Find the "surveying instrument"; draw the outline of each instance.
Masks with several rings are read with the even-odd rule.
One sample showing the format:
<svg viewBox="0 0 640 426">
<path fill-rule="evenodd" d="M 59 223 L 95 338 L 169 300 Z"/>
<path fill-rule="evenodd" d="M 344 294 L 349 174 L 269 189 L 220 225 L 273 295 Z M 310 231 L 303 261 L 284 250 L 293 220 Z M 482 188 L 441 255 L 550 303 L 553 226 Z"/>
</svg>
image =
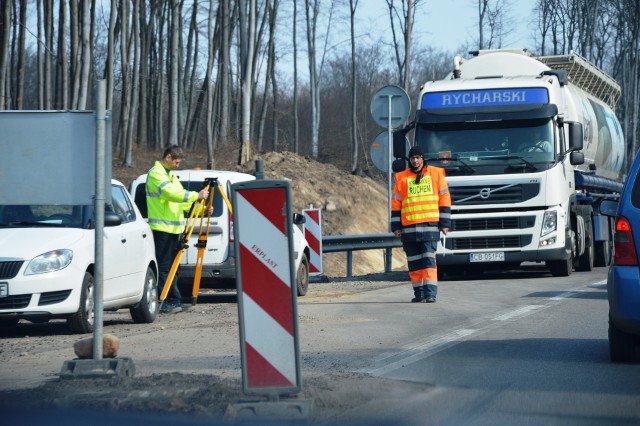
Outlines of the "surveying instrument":
<svg viewBox="0 0 640 426">
<path fill-rule="evenodd" d="M 233 213 L 232 206 L 222 186 L 216 177 L 212 178 L 206 178 L 202 189 L 206 189 L 209 193 L 208 203 L 205 208 L 205 200 L 200 200 L 198 204 L 194 204 L 191 209 L 186 225 L 181 238 L 180 248 L 174 260 L 163 289 L 160 296 L 161 306 L 167 296 L 173 282 L 183 256 L 189 246 L 189 242 L 194 230 L 197 219 L 199 219 L 199 231 L 197 243 L 195 245 L 197 248 L 197 256 L 196 265 L 192 290 L 192 306 L 196 305 L 200 287 L 203 262 L 212 217 L 208 217 L 206 227 L 203 224 L 205 215 L 212 207 L 215 194 L 215 188 L 217 188 L 229 210 L 229 214 Z"/>
</svg>

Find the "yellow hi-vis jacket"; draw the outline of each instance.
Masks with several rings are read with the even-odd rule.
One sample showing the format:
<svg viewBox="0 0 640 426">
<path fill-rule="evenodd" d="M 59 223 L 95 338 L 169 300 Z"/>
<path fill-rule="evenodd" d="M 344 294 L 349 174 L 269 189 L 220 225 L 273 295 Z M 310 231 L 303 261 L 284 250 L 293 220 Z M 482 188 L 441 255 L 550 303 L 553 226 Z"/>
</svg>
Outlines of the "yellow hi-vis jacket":
<svg viewBox="0 0 640 426">
<path fill-rule="evenodd" d="M 184 213 L 189 211 L 193 202 L 198 201 L 198 193 L 194 191 L 189 191 L 185 190 L 177 177 L 170 170 L 166 170 L 160 161 L 156 161 L 154 165 L 148 172 L 146 184 L 146 197 L 148 213 L 148 222 L 151 229 L 172 234 L 181 234 L 184 230 Z"/>
</svg>

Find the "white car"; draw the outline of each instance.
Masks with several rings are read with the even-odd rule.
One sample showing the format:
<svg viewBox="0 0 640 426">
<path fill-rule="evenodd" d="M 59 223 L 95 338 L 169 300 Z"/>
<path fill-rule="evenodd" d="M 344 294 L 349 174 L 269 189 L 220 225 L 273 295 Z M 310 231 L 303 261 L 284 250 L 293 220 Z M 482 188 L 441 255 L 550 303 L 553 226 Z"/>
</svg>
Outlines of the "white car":
<svg viewBox="0 0 640 426">
<path fill-rule="evenodd" d="M 174 174 L 178 177 L 185 189 L 199 192 L 203 187 L 206 179 L 216 179 L 215 191 L 210 191 L 210 196 L 214 196 L 213 205 L 214 209 L 202 261 L 201 288 L 235 288 L 236 267 L 233 226 L 233 219 L 220 192 L 220 187 L 231 202 L 230 188 L 232 184 L 256 179 L 250 174 L 228 171 L 192 169 L 194 170 L 175 170 Z M 304 296 L 307 292 L 309 281 L 309 260 L 310 250 L 304 235 L 298 226 L 293 226 L 294 233 L 293 237 L 297 292 L 298 296 Z M 192 283 L 195 276 L 196 265 L 198 250 L 197 246 L 200 227 L 199 219 L 195 219 L 195 225 L 187 248 L 182 256 L 177 275 L 182 279 L 188 279 Z M 130 186 L 130 192 L 141 212 L 146 218 L 146 195 L 145 190 L 147 175 L 145 174 L 135 179 Z M 304 223 L 304 215 L 294 214 L 293 222 L 297 225 Z M 205 219 L 202 227 L 206 229 L 207 219 Z M 181 285 L 181 293 L 185 296 L 184 289 Z M 189 295 L 192 287 L 188 287 Z"/>
<path fill-rule="evenodd" d="M 36 323 L 46 322 L 51 319 L 65 318 L 73 333 L 89 333 L 93 331 L 94 315 L 94 222 L 92 205 L 0 205 L 0 326 L 15 326 L 21 318 Z M 104 234 L 104 272 L 103 301 L 105 310 L 129 309 L 134 323 L 152 323 L 158 313 L 157 266 L 152 232 L 122 183 L 112 179 L 112 202 L 106 206 Z"/>
</svg>

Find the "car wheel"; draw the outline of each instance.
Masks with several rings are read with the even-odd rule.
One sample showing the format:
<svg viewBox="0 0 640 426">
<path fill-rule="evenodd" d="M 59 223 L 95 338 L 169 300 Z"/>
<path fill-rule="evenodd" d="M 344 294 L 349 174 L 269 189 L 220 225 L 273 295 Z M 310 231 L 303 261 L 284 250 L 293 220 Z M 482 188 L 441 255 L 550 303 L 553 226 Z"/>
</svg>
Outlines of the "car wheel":
<svg viewBox="0 0 640 426">
<path fill-rule="evenodd" d="M 19 319 L 17 318 L 0 318 L 0 327 L 13 327 L 17 325 L 19 321 Z"/>
<path fill-rule="evenodd" d="M 94 315 L 94 299 L 93 295 L 94 289 L 94 277 L 88 272 L 86 272 L 83 280 L 80 297 L 80 301 L 78 311 L 68 318 L 67 322 L 72 332 L 79 334 L 90 333 L 93 331 Z"/>
<path fill-rule="evenodd" d="M 309 280 L 309 266 L 306 254 L 303 254 L 300 264 L 297 269 L 296 275 L 296 279 L 297 291 L 298 296 L 305 296 L 308 290 Z"/>
<path fill-rule="evenodd" d="M 132 318 L 135 323 L 152 323 L 156 318 L 159 306 L 158 301 L 158 297 L 157 282 L 155 274 L 149 266 L 146 273 L 142 299 L 135 307 L 130 308 L 130 313 Z"/>
<path fill-rule="evenodd" d="M 640 361 L 640 348 L 638 345 L 638 337 L 627 333 L 617 328 L 610 319 L 609 322 L 608 338 L 609 342 L 610 358 L 612 362 L 635 362 Z"/>
</svg>

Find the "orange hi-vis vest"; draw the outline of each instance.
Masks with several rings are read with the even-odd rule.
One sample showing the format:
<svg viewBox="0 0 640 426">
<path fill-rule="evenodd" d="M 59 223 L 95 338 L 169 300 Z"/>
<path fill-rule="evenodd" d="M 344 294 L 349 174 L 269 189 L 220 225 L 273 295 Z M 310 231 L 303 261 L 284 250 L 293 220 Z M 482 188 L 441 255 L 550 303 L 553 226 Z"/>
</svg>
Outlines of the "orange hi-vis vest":
<svg viewBox="0 0 640 426">
<path fill-rule="evenodd" d="M 400 218 L 403 227 L 428 222 L 437 224 L 440 220 L 440 207 L 451 207 L 451 200 L 443 169 L 431 166 L 424 166 L 421 178 L 416 184 L 416 173 L 408 169 L 398 173 L 395 176 L 396 181 L 392 198 L 392 211 L 400 211 Z"/>
</svg>

